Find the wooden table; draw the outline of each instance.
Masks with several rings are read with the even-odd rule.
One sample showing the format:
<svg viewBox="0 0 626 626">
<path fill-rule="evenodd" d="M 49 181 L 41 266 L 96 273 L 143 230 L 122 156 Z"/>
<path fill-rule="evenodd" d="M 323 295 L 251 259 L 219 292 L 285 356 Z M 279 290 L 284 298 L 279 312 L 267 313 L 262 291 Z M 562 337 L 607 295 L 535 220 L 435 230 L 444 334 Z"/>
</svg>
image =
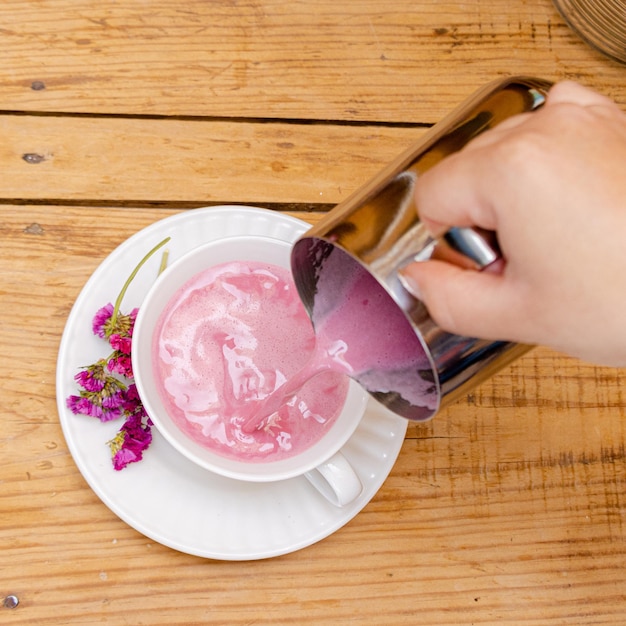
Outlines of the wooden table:
<svg viewBox="0 0 626 626">
<path fill-rule="evenodd" d="M 482 84 L 510 73 L 576 79 L 608 94 L 626 108 L 626 68 L 589 49 L 568 28 L 549 0 L 399 1 L 184 0 L 4 0 L 0 5 L 0 250 L 2 427 L 0 437 L 0 598 L 13 594 L 20 600 L 17 608 L 0 608 L 1 624 L 453 624 L 612 624 L 626 623 L 626 396 L 623 371 L 594 367 L 539 347 L 430 422 L 409 427 L 401 453 L 386 482 L 362 512 L 336 533 L 305 549 L 272 559 L 241 562 L 210 560 L 172 550 L 143 536 L 116 517 L 89 488 L 70 455 L 60 426 L 55 397 L 56 357 L 67 316 L 86 280 L 109 253 L 132 234 L 162 218 L 199 207 L 240 202 L 284 211 L 314 223 Z"/>
</svg>

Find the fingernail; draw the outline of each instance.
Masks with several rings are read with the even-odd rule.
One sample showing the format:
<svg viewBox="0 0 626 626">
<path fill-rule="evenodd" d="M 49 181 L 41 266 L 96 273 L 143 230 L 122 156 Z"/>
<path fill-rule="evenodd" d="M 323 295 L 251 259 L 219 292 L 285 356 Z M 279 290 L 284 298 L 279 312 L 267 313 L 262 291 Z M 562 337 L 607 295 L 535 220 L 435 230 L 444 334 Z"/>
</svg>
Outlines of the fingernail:
<svg viewBox="0 0 626 626">
<path fill-rule="evenodd" d="M 416 298 L 422 300 L 422 295 L 420 289 L 413 277 L 403 268 L 398 271 L 398 277 L 401 284 L 404 288 Z"/>
</svg>

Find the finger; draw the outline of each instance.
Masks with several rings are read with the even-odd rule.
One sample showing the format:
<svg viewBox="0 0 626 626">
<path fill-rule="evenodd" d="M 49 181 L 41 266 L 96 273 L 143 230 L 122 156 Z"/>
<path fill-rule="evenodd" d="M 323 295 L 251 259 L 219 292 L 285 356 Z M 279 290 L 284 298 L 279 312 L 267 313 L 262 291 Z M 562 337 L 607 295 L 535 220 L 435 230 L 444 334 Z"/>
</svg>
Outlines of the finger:
<svg viewBox="0 0 626 626">
<path fill-rule="evenodd" d="M 440 328 L 455 334 L 492 340 L 524 341 L 525 329 L 516 318 L 522 304 L 515 290 L 511 290 L 503 276 L 495 273 L 464 270 L 445 262 L 428 261 L 413 263 L 402 270 L 403 282 L 426 306 L 431 316 Z"/>
<path fill-rule="evenodd" d="M 479 215 L 467 208 L 471 206 L 478 208 L 479 197 L 482 197 L 477 187 L 489 173 L 489 166 L 485 163 L 490 157 L 486 151 L 491 147 L 504 141 L 518 129 L 529 122 L 531 113 L 525 113 L 508 118 L 493 128 L 477 136 L 459 152 L 448 156 L 434 168 L 434 173 L 430 170 L 424 173 L 417 181 L 416 196 L 416 204 L 422 222 L 429 233 L 436 237 L 442 234 L 452 226 L 478 226 L 493 230 L 493 220 L 477 221 Z M 475 157 L 486 161 L 471 162 Z"/>
<path fill-rule="evenodd" d="M 417 178 L 415 189 L 415 200 L 418 214 L 428 231 L 435 237 L 439 236 L 451 226 L 465 227 L 476 226 L 491 230 L 495 230 L 496 222 L 488 196 L 482 189 L 491 185 L 491 167 L 489 163 L 490 156 L 488 151 L 477 151 L 470 156 L 463 151 L 450 155 L 434 167 Z"/>
<path fill-rule="evenodd" d="M 604 106 L 608 105 L 612 107 L 616 106 L 614 102 L 606 96 L 573 81 L 563 81 L 556 84 L 549 90 L 546 105 L 551 106 L 557 104 L 576 104 L 582 106 Z"/>
<path fill-rule="evenodd" d="M 494 155 L 490 153 L 489 148 L 503 144 L 521 128 L 529 124 L 536 113 L 529 112 L 516 115 L 503 121 L 492 129 L 482 133 L 473 139 L 460 151 L 448 156 L 434 167 L 421 175 L 417 180 L 415 196 L 420 218 L 427 230 L 434 236 L 439 236 L 452 226 L 477 226 L 491 230 L 495 229 L 495 215 L 487 199 L 493 197 L 493 183 L 498 181 L 492 180 Z M 483 193 L 483 186 L 492 192 Z"/>
</svg>

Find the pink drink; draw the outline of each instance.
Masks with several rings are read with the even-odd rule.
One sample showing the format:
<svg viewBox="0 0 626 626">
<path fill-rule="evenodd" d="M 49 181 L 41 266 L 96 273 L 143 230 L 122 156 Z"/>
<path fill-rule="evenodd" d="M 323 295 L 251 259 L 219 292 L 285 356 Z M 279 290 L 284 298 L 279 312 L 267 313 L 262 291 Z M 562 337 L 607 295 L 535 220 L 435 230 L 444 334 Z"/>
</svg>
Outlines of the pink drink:
<svg viewBox="0 0 626 626">
<path fill-rule="evenodd" d="M 341 339 L 346 346 L 342 356 L 343 362 L 349 366 L 348 373 L 374 396 L 391 393 L 416 407 L 424 407 L 426 414 L 435 409 L 438 402 L 437 389 L 433 382 L 432 366 L 420 340 L 400 308 L 374 276 L 338 248 L 334 248 L 317 270 L 315 296 L 311 317 L 319 342 L 329 346 Z"/>
<path fill-rule="evenodd" d="M 258 262 L 233 262 L 216 266 L 198 274 L 179 289 L 159 318 L 153 339 L 153 367 L 160 394 L 168 413 L 179 427 L 197 442 L 226 457 L 254 462 L 274 461 L 297 455 L 319 440 L 330 427 L 341 411 L 347 393 L 348 379 L 339 373 L 324 371 L 307 382 L 309 375 L 302 378 L 302 372 L 315 352 L 315 338 L 311 324 L 287 269 Z M 272 393 L 279 389 L 282 401 L 269 416 L 264 410 Z M 242 426 L 251 421 L 259 422 L 259 428 L 243 430 Z M 299 382 L 295 386 L 287 384 L 294 378 Z M 283 394 L 289 385 L 291 393 Z"/>
</svg>

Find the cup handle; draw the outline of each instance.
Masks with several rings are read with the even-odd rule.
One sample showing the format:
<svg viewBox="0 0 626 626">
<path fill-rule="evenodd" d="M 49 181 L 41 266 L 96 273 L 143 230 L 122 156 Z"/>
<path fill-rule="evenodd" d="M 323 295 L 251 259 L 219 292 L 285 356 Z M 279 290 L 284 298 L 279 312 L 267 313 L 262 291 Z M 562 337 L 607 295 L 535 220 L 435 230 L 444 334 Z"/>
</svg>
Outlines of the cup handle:
<svg viewBox="0 0 626 626">
<path fill-rule="evenodd" d="M 328 460 L 304 474 L 309 481 L 329 502 L 338 507 L 344 506 L 355 500 L 363 492 L 363 486 L 355 471 L 341 452 L 338 452 Z"/>
</svg>

